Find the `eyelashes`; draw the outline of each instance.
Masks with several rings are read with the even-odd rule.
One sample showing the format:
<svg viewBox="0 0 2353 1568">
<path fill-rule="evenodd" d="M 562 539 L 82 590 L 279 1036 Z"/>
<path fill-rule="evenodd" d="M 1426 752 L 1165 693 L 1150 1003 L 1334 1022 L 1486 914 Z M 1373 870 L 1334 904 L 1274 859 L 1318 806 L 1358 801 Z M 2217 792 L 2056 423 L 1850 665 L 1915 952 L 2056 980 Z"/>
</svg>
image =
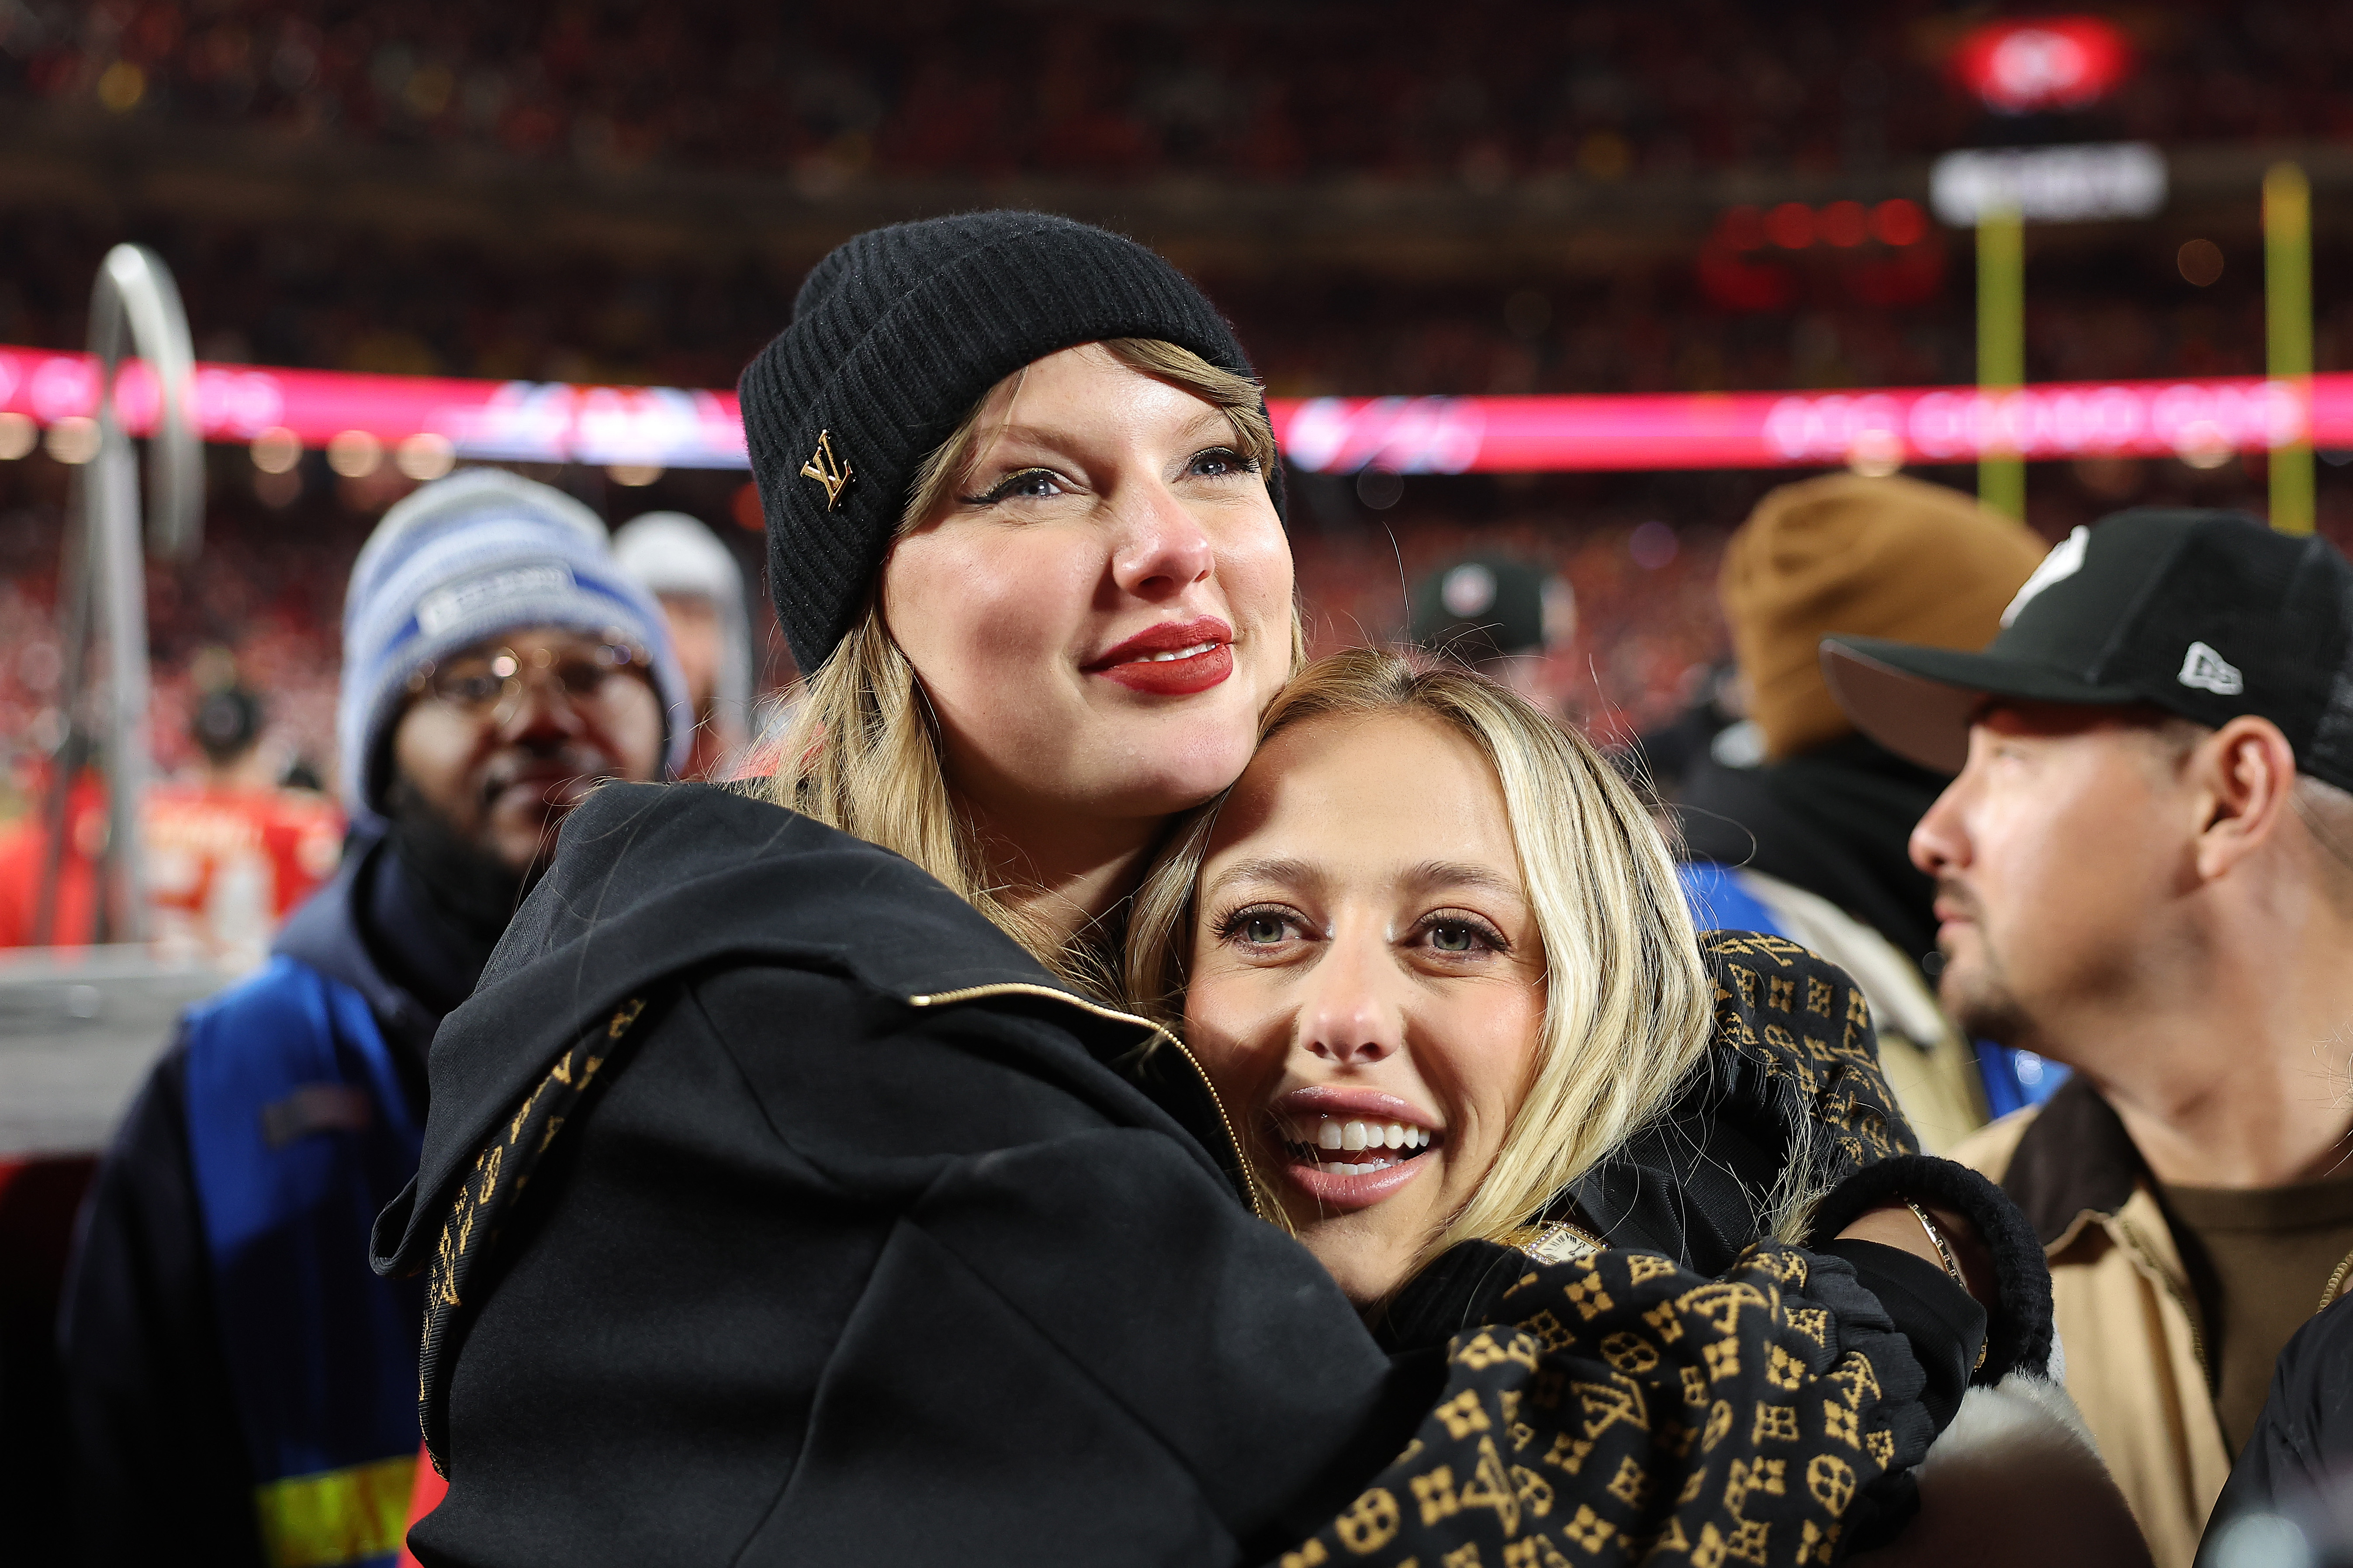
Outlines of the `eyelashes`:
<svg viewBox="0 0 2353 1568">
<path fill-rule="evenodd" d="M 1463 957 L 1484 952 L 1500 956 L 1511 954 L 1514 945 L 1493 922 L 1467 910 L 1441 909 L 1424 913 L 1410 928 L 1415 943 L 1449 957 Z M 1262 949 L 1276 946 L 1290 936 L 1307 934 L 1311 924 L 1295 910 L 1281 904 L 1256 903 L 1239 907 L 1216 918 L 1211 928 L 1219 942 Z M 1278 934 L 1257 939 L 1247 934 L 1250 928 L 1262 921 L 1279 928 Z M 1457 933 L 1466 934 L 1471 941 L 1461 946 L 1449 945 L 1443 938 Z"/>
<path fill-rule="evenodd" d="M 1018 470 L 1005 477 L 990 489 L 978 494 L 959 498 L 965 505 L 976 507 L 993 505 L 1010 498 L 1025 485 L 1054 485 L 1060 478 L 1050 470 L 1039 467 Z M 1032 492 L 1039 499 L 1046 499 L 1045 493 Z"/>
<path fill-rule="evenodd" d="M 1220 942 L 1234 941 L 1248 927 L 1261 921 L 1278 924 L 1286 935 L 1304 929 L 1304 922 L 1297 912 L 1281 905 L 1255 904 L 1238 908 L 1219 918 L 1212 927 Z M 1248 946 L 1271 946 L 1278 938 L 1250 942 Z"/>
<path fill-rule="evenodd" d="M 976 508 L 993 506 L 1025 494 L 1029 499 L 1044 500 L 1067 492 L 1065 478 L 1049 468 L 1030 466 L 1008 474 L 983 491 L 959 497 L 961 504 Z M 1186 462 L 1186 477 L 1212 479 L 1260 475 L 1263 469 L 1261 461 L 1223 446 L 1205 448 L 1193 454 Z M 1224 472 L 1207 471 L 1206 465 L 1223 465 Z"/>
<path fill-rule="evenodd" d="M 1440 931 L 1462 931 L 1470 933 L 1480 945 L 1497 954 L 1508 954 L 1512 944 L 1493 923 L 1469 911 L 1457 910 L 1444 910 L 1430 912 L 1416 923 L 1417 935 L 1433 939 L 1432 945 L 1436 951 L 1451 954 L 1468 953 L 1475 949 L 1440 946 L 1434 939 Z"/>
</svg>

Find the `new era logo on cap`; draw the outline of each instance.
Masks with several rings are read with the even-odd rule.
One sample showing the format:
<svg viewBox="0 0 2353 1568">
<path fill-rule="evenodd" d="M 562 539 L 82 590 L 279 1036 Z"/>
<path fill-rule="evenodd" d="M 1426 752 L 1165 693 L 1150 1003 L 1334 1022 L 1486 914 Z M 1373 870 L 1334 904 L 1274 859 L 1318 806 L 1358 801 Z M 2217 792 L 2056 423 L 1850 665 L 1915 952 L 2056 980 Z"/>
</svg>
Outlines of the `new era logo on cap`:
<svg viewBox="0 0 2353 1568">
<path fill-rule="evenodd" d="M 2049 555 L 2016 596 L 1991 647 L 1977 654 L 1873 638 L 1832 637 L 1822 643 L 1823 673 L 1832 693 L 1861 729 L 1900 754 L 1951 773 L 1964 764 L 1970 721 L 1989 700 L 2090 706 L 2152 707 L 2212 728 L 2246 714 L 2274 722 L 2295 750 L 2302 772 L 2353 789 L 2353 564 L 2324 540 L 2277 533 L 2242 513 L 2144 509 L 2077 529 Z"/>
<path fill-rule="evenodd" d="M 2221 657 L 2216 651 L 2202 641 L 2193 641 L 2189 646 L 2177 679 L 2180 685 L 2200 689 L 2223 696 L 2235 696 L 2243 693 L 2244 684 L 2242 672 Z"/>
</svg>

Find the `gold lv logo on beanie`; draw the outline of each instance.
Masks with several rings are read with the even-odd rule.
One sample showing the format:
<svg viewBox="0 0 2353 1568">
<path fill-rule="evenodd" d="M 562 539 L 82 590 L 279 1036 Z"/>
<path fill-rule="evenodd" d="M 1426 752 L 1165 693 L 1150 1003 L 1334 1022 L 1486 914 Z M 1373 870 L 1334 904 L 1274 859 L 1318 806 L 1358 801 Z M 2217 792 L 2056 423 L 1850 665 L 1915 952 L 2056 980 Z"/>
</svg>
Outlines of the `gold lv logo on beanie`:
<svg viewBox="0 0 2353 1568">
<path fill-rule="evenodd" d="M 818 481 L 828 494 L 828 510 L 831 512 L 852 477 L 852 466 L 837 459 L 830 443 L 829 431 L 821 431 L 818 447 L 800 470 L 801 475 Z"/>
</svg>

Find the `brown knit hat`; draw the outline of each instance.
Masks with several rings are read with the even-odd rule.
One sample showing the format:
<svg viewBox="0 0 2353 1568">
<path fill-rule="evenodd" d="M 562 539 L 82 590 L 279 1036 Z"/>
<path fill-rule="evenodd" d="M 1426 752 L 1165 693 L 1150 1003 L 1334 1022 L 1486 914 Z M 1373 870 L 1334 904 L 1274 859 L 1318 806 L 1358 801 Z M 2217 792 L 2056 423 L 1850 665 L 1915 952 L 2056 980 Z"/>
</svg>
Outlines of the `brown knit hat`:
<svg viewBox="0 0 2353 1568">
<path fill-rule="evenodd" d="M 1767 758 L 1778 760 L 1850 733 L 1854 727 L 1830 694 L 1820 670 L 1819 644 L 1829 634 L 1876 636 L 1951 649 L 1981 650 L 1999 632 L 2000 614 L 2048 551 L 2037 534 L 1953 489 L 1903 477 L 1871 479 L 1841 473 L 1777 488 L 1764 498 L 1726 546 L 1718 586 L 1737 660 L 1750 688 L 1752 715 L 1765 732 Z"/>
</svg>

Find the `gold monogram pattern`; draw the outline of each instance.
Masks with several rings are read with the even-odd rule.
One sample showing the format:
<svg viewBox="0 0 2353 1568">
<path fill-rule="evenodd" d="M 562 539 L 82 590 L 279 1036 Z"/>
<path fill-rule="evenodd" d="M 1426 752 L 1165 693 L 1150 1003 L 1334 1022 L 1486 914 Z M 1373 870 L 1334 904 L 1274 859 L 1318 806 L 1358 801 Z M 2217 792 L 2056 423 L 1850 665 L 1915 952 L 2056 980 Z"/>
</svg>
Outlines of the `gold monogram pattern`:
<svg viewBox="0 0 2353 1568">
<path fill-rule="evenodd" d="M 1917 1152 L 1917 1143 L 1879 1066 L 1875 1032 L 1863 994 L 1844 973 L 1795 942 L 1760 933 L 1715 931 L 1702 933 L 1700 946 L 1715 977 L 1714 1049 L 1730 1051 L 1760 1068 L 1775 1087 L 1795 1094 L 1799 1110 L 1827 1133 L 1831 1147 L 1848 1170 L 1900 1153 Z"/>
<path fill-rule="evenodd" d="M 1709 1281 L 1650 1255 L 1613 1251 L 1532 1268 L 1501 1300 L 1502 1322 L 1460 1334 L 1450 1347 L 1449 1386 L 1410 1447 L 1336 1521 L 1281 1560 L 1283 1568 L 1420 1568 L 1461 1563 L 1530 1568 L 1686 1561 L 1701 1568 L 1832 1562 L 1874 1481 L 1918 1460 L 1925 1436 L 1898 1438 L 1892 1403 L 1872 1354 L 1896 1342 L 1874 1317 L 1825 1308 L 1805 1254 L 1768 1242 L 1750 1249 L 1723 1279 Z"/>
<path fill-rule="evenodd" d="M 437 1419 L 433 1392 L 454 1346 L 450 1334 L 456 1317 L 465 1303 L 467 1282 L 494 1246 L 501 1222 L 566 1124 L 575 1119 L 586 1093 L 602 1079 L 609 1079 L 632 1027 L 645 1010 L 645 999 L 632 998 L 562 1055 L 502 1126 L 495 1129 L 457 1192 L 437 1243 L 427 1277 L 426 1317 L 420 1363 L 419 1416 L 435 1469 L 446 1476 L 444 1426 Z"/>
</svg>

